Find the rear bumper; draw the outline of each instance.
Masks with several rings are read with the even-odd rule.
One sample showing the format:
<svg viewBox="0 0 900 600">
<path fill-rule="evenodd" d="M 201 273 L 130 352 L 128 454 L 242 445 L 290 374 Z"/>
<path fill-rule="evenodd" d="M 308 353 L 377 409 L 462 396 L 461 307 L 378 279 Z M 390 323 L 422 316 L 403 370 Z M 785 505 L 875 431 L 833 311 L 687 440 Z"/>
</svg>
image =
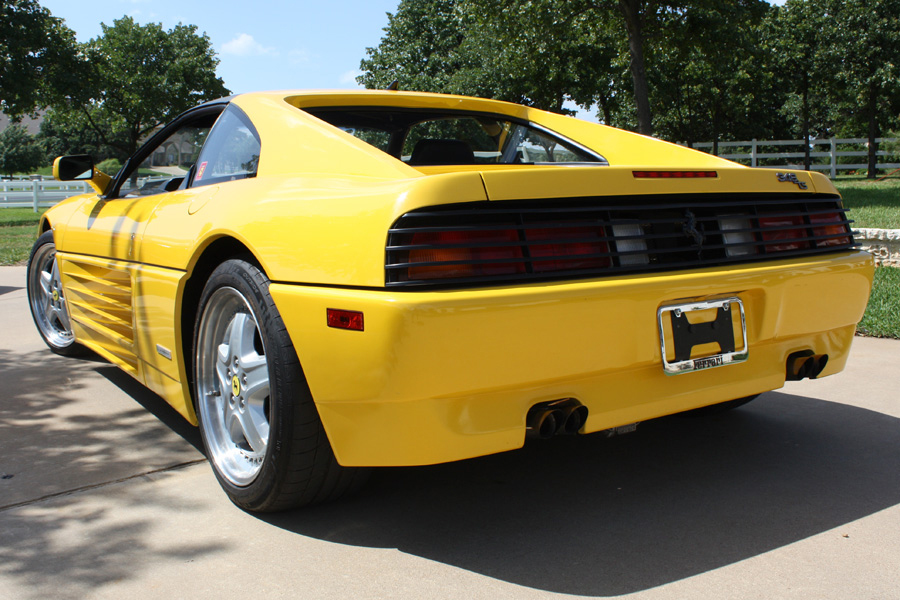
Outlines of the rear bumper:
<svg viewBox="0 0 900 600">
<path fill-rule="evenodd" d="M 523 446 L 526 414 L 535 403 L 574 397 L 588 408 L 589 416 L 582 432 L 588 433 L 779 388 L 784 384 L 786 357 L 793 352 L 810 349 L 830 357 L 822 377 L 842 370 L 870 291 L 873 268 L 871 256 L 859 251 L 822 257 L 733 267 L 488 289 L 420 292 L 352 290 L 272 283 L 270 289 L 290 333 L 334 451 L 341 464 L 377 466 L 433 464 L 499 452 Z M 674 301 L 733 296 L 740 297 L 746 312 L 749 357 L 746 363 L 672 376 L 663 373 L 656 309 Z M 363 333 L 326 327 L 327 308 L 363 311 L 366 320 Z"/>
</svg>

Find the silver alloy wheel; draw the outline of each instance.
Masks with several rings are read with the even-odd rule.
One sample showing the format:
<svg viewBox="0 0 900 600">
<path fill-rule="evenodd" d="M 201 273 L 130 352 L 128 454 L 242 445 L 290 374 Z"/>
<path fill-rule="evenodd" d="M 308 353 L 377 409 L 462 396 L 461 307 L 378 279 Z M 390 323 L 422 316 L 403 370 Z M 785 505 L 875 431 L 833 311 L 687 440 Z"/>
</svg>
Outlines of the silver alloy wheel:
<svg viewBox="0 0 900 600">
<path fill-rule="evenodd" d="M 246 486 L 253 482 L 261 470 L 269 439 L 269 374 L 265 350 L 256 319 L 247 301 L 242 294 L 232 287 L 222 287 L 213 292 L 203 309 L 196 349 L 197 401 L 211 459 L 217 470 L 223 477 L 236 486 Z"/>
<path fill-rule="evenodd" d="M 74 339 L 66 301 L 62 289 L 55 245 L 50 242 L 37 248 L 32 257 L 28 277 L 29 297 L 34 318 L 42 334 L 51 346 L 58 348 L 65 348 L 73 344 Z"/>
</svg>

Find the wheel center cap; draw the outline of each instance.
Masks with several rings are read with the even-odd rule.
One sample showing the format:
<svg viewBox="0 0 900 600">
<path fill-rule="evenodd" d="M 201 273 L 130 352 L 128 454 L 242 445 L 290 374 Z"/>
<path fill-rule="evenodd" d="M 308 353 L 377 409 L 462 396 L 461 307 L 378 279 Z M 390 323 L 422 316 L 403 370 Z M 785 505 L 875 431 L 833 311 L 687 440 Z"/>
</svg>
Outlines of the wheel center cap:
<svg viewBox="0 0 900 600">
<path fill-rule="evenodd" d="M 231 385 L 232 389 L 232 393 L 234 397 L 238 397 L 241 392 L 241 388 L 240 381 L 237 375 L 233 375 Z"/>
<path fill-rule="evenodd" d="M 59 294 L 58 290 L 54 289 L 52 293 L 52 298 L 54 302 L 57 302 L 59 299 Z"/>
</svg>

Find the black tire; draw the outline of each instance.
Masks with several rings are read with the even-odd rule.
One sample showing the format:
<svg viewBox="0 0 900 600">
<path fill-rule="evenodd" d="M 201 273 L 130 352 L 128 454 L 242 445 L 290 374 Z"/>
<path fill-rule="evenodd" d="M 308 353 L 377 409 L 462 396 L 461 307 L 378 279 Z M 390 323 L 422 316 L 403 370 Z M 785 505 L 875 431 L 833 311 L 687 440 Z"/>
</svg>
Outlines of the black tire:
<svg viewBox="0 0 900 600">
<path fill-rule="evenodd" d="M 724 402 L 703 407 L 679 413 L 680 416 L 691 418 L 701 418 L 721 414 L 744 405 L 757 398 L 759 394 Z"/>
<path fill-rule="evenodd" d="M 27 295 L 31 314 L 40 335 L 45 343 L 54 353 L 65 356 L 81 356 L 86 354 L 87 350 L 76 342 L 69 316 L 68 307 L 61 284 L 54 240 L 52 231 L 45 231 L 35 242 L 30 254 L 27 266 Z"/>
<path fill-rule="evenodd" d="M 336 498 L 363 482 L 367 469 L 341 467 L 336 460 L 322 425 L 300 364 L 284 323 L 268 291 L 269 280 L 251 260 L 232 259 L 223 263 L 212 273 L 201 295 L 194 331 L 194 392 L 202 439 L 216 477 L 229 498 L 239 507 L 254 512 L 272 512 Z"/>
</svg>

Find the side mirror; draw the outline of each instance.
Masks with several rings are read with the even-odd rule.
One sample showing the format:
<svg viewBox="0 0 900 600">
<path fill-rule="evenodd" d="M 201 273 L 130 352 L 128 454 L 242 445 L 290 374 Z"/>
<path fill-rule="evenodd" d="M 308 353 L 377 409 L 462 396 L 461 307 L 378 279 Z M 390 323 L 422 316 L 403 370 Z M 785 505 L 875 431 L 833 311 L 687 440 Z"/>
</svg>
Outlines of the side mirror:
<svg viewBox="0 0 900 600">
<path fill-rule="evenodd" d="M 53 177 L 60 181 L 87 181 L 95 190 L 100 195 L 104 194 L 109 185 L 111 178 L 94 167 L 92 158 L 88 155 L 71 155 L 56 158 L 53 165 Z"/>
</svg>

